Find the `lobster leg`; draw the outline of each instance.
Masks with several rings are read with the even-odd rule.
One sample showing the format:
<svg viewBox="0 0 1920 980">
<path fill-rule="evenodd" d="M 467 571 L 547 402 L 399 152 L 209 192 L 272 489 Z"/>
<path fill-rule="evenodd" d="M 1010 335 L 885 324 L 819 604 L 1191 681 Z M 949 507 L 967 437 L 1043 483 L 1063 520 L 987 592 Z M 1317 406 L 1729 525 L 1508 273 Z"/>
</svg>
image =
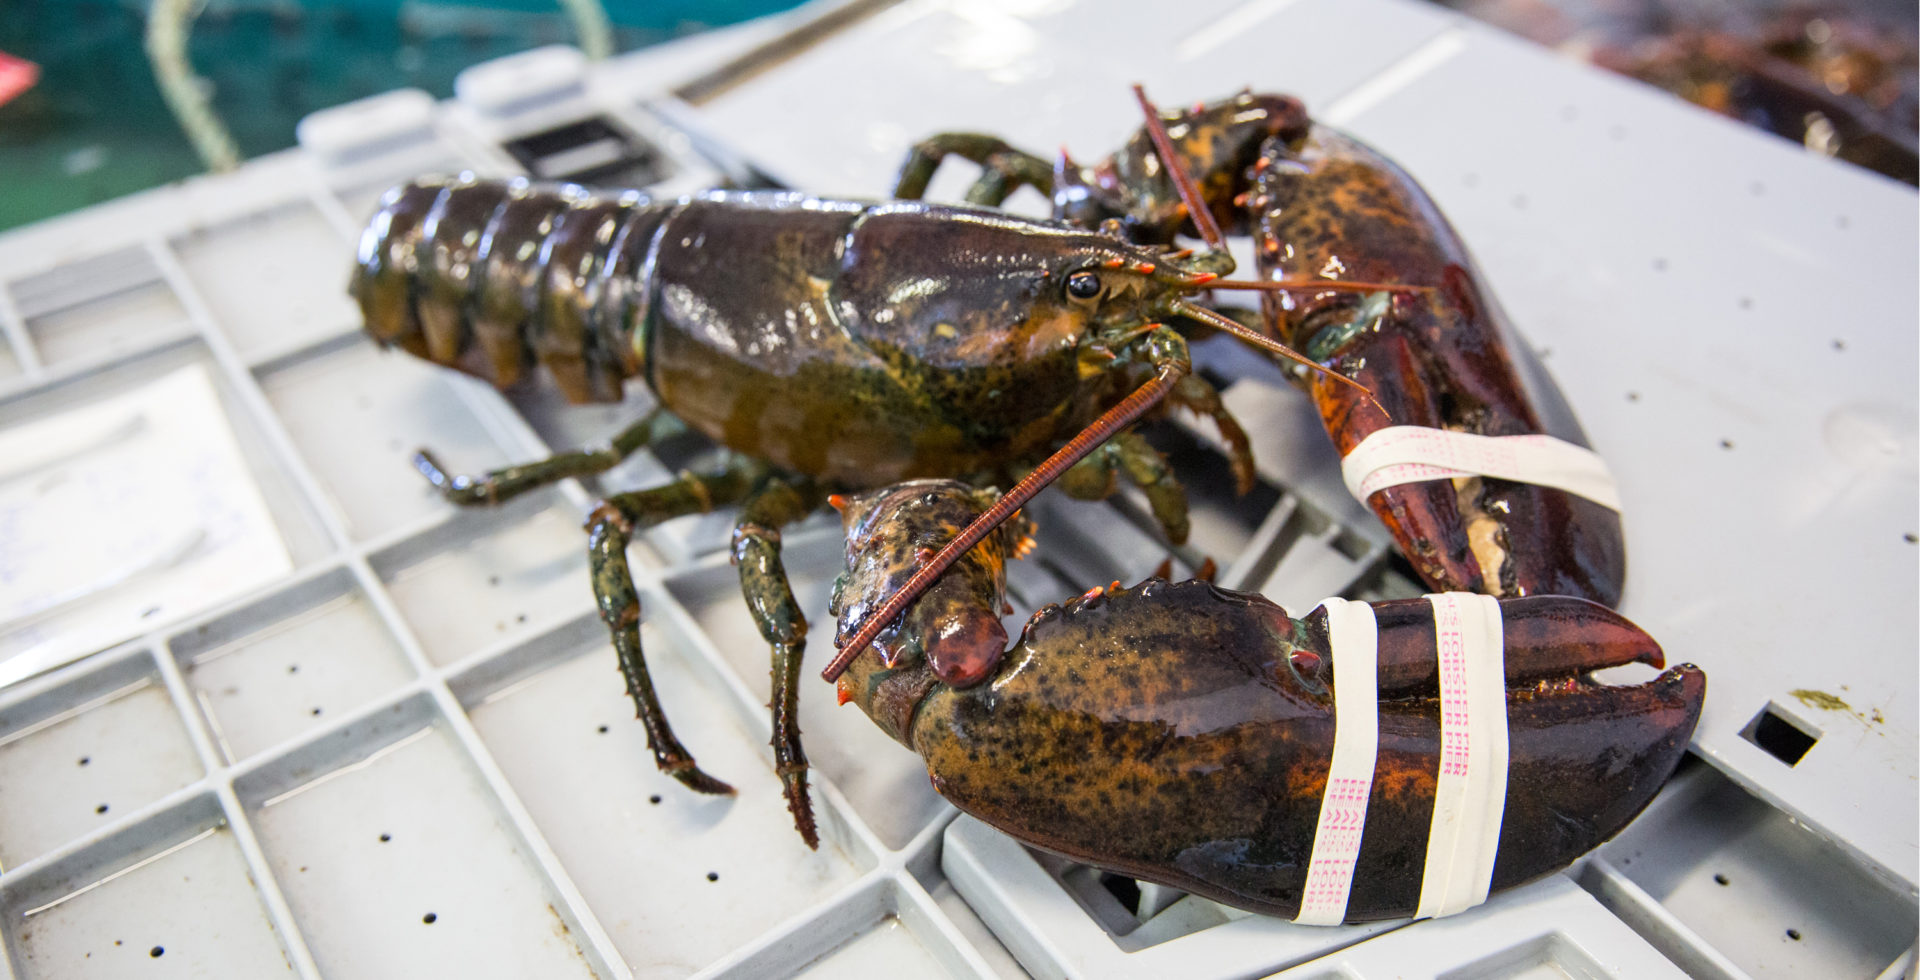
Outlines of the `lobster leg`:
<svg viewBox="0 0 1920 980">
<path fill-rule="evenodd" d="M 569 478 L 599 474 L 617 465 L 638 449 L 686 431 L 684 423 L 662 408 L 656 407 L 622 431 L 605 447 L 560 453 L 543 460 L 513 465 L 486 473 L 478 477 L 447 474 L 428 450 L 422 449 L 414 457 L 414 466 L 449 502 L 463 506 L 499 504 L 528 491 Z"/>
<path fill-rule="evenodd" d="M 799 673 L 806 645 L 807 621 L 793 594 L 781 557 L 781 527 L 805 517 L 824 502 L 821 492 L 811 481 L 776 479 L 764 484 L 747 498 L 733 534 L 731 557 L 738 568 L 742 593 L 761 634 L 771 647 L 771 678 L 772 746 L 785 797 L 797 829 L 810 848 L 818 849 L 818 837 L 807 790 L 808 763 L 800 739 L 797 705 Z"/>
<path fill-rule="evenodd" d="M 1145 493 L 1153 513 L 1171 544 L 1179 545 L 1186 541 L 1190 528 L 1186 493 L 1163 455 L 1137 432 L 1129 430 L 1117 434 L 1062 475 L 1057 485 L 1068 495 L 1080 500 L 1102 500 L 1114 493 L 1117 473 L 1122 473 Z"/>
<path fill-rule="evenodd" d="M 929 138 L 913 146 L 896 180 L 893 196 L 902 199 L 920 199 L 941 162 L 949 155 L 959 156 L 981 166 L 984 171 L 965 197 L 968 203 L 991 207 L 997 206 L 1022 185 L 1030 185 L 1049 197 L 1053 194 L 1053 167 L 1047 161 L 1012 147 L 996 137 L 971 133 L 942 133 Z"/>
<path fill-rule="evenodd" d="M 622 673 L 659 768 L 697 792 L 732 795 L 733 787 L 701 771 L 672 732 L 655 693 L 642 650 L 639 631 L 640 604 L 625 554 L 633 529 L 649 527 L 675 517 L 711 511 L 716 505 L 734 503 L 748 496 L 765 477 L 765 466 L 747 457 L 732 456 L 724 471 L 708 478 L 685 472 L 676 481 L 656 488 L 607 497 L 592 513 L 588 522 L 590 576 L 602 621 L 608 626 Z"/>
<path fill-rule="evenodd" d="M 1237 492 L 1243 495 L 1251 491 L 1257 478 L 1254 460 L 1247 433 L 1224 405 L 1217 390 L 1207 381 L 1196 373 L 1181 377 L 1169 397 L 1170 401 L 1197 414 L 1209 416 L 1227 447 L 1229 460 L 1234 474 Z"/>
</svg>

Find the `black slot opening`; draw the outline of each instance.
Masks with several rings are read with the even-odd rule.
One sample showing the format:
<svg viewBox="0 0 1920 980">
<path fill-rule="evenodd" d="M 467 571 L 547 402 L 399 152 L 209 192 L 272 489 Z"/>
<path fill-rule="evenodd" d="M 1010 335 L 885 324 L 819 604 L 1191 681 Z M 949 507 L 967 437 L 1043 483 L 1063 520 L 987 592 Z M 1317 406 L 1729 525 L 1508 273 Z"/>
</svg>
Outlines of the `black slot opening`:
<svg viewBox="0 0 1920 980">
<path fill-rule="evenodd" d="M 1130 878 L 1110 873 L 1101 873 L 1099 880 L 1104 889 L 1114 896 L 1129 913 L 1138 916 L 1140 910 L 1141 894 L 1138 882 Z"/>
<path fill-rule="evenodd" d="M 1775 711 L 1773 705 L 1768 705 L 1741 732 L 1741 736 L 1791 767 L 1796 765 L 1819 739 L 1821 733 L 1807 731 L 1797 724 Z"/>
<path fill-rule="evenodd" d="M 598 116 L 505 142 L 504 147 L 536 180 L 565 181 L 610 188 L 642 188 L 659 182 L 671 173 L 663 154 L 652 145 L 615 125 L 610 119 Z"/>
</svg>

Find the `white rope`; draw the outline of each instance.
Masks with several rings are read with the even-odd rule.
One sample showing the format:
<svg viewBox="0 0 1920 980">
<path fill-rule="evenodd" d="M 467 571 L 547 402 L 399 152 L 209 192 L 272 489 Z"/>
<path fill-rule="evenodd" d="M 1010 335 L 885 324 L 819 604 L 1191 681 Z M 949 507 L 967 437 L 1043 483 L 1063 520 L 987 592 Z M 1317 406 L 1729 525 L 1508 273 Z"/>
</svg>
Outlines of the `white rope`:
<svg viewBox="0 0 1920 980">
<path fill-rule="evenodd" d="M 609 20 L 600 0 L 558 0 L 573 23 L 581 50 L 590 61 L 606 60 L 614 52 Z"/>
</svg>

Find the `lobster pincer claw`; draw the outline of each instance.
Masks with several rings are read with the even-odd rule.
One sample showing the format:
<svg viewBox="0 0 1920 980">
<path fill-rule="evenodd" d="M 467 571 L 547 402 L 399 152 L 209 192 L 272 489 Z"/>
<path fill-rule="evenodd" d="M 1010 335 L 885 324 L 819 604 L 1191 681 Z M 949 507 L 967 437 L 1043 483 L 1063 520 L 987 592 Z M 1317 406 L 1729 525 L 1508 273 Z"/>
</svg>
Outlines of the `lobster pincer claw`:
<svg viewBox="0 0 1920 980">
<path fill-rule="evenodd" d="M 1661 667 L 1662 650 L 1644 631 L 1602 605 L 1570 597 L 1433 597 L 1368 606 L 1371 684 L 1326 606 L 1297 619 L 1264 598 L 1197 582 L 1150 580 L 1130 588 L 1112 588 L 1040 610 L 980 684 L 945 684 L 919 650 L 945 626 L 908 616 L 882 640 L 905 653 L 890 667 L 871 654 L 854 658 L 840 688 L 885 730 L 924 758 L 937 791 L 956 806 L 1031 846 L 1266 915 L 1298 916 L 1309 893 L 1309 873 L 1332 840 L 1322 813 L 1335 778 L 1342 725 L 1355 711 L 1376 744 L 1357 791 L 1364 819 L 1338 824 L 1351 833 L 1347 889 L 1332 916 L 1306 921 L 1361 921 L 1458 911 L 1460 903 L 1428 905 L 1430 854 L 1469 853 L 1479 897 L 1558 871 L 1623 828 L 1651 799 L 1681 759 L 1700 713 L 1706 678 L 1686 664 L 1639 684 L 1615 686 L 1593 680 L 1595 671 L 1631 664 Z M 872 605 L 867 590 L 888 585 L 890 561 L 876 543 L 934 533 L 954 516 L 915 526 L 934 511 L 924 487 L 905 508 L 877 493 L 850 506 L 849 570 L 835 595 L 843 636 Z M 1440 824 L 1458 810 L 1448 793 L 1471 743 L 1486 814 L 1465 825 L 1485 843 L 1441 852 Z M 1454 618 L 1461 607 L 1496 622 L 1498 641 L 1466 681 L 1483 692 L 1460 707 Z M 997 558 L 955 564 L 959 576 L 994 586 Z M 1488 730 L 1457 721 L 1461 714 L 1499 717 L 1504 747 L 1493 754 Z M 1002 585 L 984 595 L 984 609 L 1000 609 Z M 1497 754 L 1498 780 L 1483 776 Z M 950 496 L 979 493 L 956 485 Z"/>
<path fill-rule="evenodd" d="M 1434 286 L 1422 294 L 1267 297 L 1262 303 L 1273 335 L 1321 364 L 1365 384 L 1379 401 L 1369 406 L 1351 390 L 1318 377 L 1305 379 L 1358 498 L 1378 516 L 1430 588 L 1508 596 L 1566 593 L 1616 606 L 1623 592 L 1626 562 L 1619 501 L 1609 478 L 1584 492 L 1550 478 L 1568 456 L 1599 461 L 1568 400 L 1492 294 L 1460 238 L 1416 180 L 1372 148 L 1326 127 L 1312 126 L 1302 136 L 1268 143 L 1250 191 L 1261 279 L 1283 278 L 1323 269 L 1340 269 L 1336 278 Z M 1359 464 L 1383 448 L 1383 438 L 1412 453 L 1380 471 Z M 1516 458 L 1531 465 L 1487 468 L 1485 460 Z M 1547 466 L 1538 461 L 1542 447 L 1558 448 Z"/>
<path fill-rule="evenodd" d="M 1336 683 L 1321 612 L 1296 621 L 1262 598 L 1200 584 L 1151 581 L 1037 618 L 989 684 L 965 690 L 937 689 L 920 705 L 910 736 L 948 801 L 1029 844 L 1117 872 L 1172 885 L 1238 907 L 1286 917 L 1299 914 L 1332 756 Z M 1616 833 L 1647 804 L 1680 760 L 1700 711 L 1705 675 L 1688 665 L 1631 688 L 1596 684 L 1585 673 L 1630 662 L 1659 663 L 1658 646 L 1602 606 L 1553 596 L 1501 602 L 1516 642 L 1507 655 L 1508 778 L 1490 889 L 1501 890 L 1559 870 Z M 1423 599 L 1375 606 L 1380 623 L 1378 747 L 1344 922 L 1402 917 L 1418 911 L 1444 746 L 1431 609 Z"/>
<path fill-rule="evenodd" d="M 1600 604 L 1572 597 L 1544 596 L 1498 601 L 1504 632 L 1506 787 L 1488 886 L 1496 892 L 1558 871 L 1611 837 L 1643 809 L 1677 765 L 1699 718 L 1706 676 L 1693 664 L 1680 665 L 1642 684 L 1615 686 L 1593 681 L 1592 672 L 1635 663 L 1657 668 L 1665 663 L 1660 647 L 1637 626 Z M 1435 606 L 1427 599 L 1373 604 L 1379 631 L 1379 749 L 1366 816 L 1366 833 L 1354 868 L 1347 922 L 1416 913 L 1436 802 L 1433 773 L 1446 770 L 1435 648 Z M 1315 651 L 1328 614 L 1322 607 L 1300 620 L 1307 642 L 1296 649 Z M 1325 659 L 1317 664 L 1331 694 L 1337 693 Z M 1298 799 L 1315 804 L 1320 795 L 1309 787 Z M 1322 750 L 1317 742 L 1305 755 L 1318 760 Z"/>
</svg>

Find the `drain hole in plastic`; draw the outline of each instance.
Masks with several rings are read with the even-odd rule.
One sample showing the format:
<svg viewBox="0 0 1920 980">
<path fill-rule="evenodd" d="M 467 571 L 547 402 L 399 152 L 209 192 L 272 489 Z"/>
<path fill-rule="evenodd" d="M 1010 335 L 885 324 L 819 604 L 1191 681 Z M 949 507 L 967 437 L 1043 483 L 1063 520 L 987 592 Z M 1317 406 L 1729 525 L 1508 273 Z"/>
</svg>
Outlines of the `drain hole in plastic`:
<svg viewBox="0 0 1920 980">
<path fill-rule="evenodd" d="M 1741 736 L 1791 767 L 1796 765 L 1820 738 L 1820 732 L 1807 732 L 1799 725 L 1775 711 L 1774 706 L 1768 705 L 1741 732 Z"/>
</svg>

